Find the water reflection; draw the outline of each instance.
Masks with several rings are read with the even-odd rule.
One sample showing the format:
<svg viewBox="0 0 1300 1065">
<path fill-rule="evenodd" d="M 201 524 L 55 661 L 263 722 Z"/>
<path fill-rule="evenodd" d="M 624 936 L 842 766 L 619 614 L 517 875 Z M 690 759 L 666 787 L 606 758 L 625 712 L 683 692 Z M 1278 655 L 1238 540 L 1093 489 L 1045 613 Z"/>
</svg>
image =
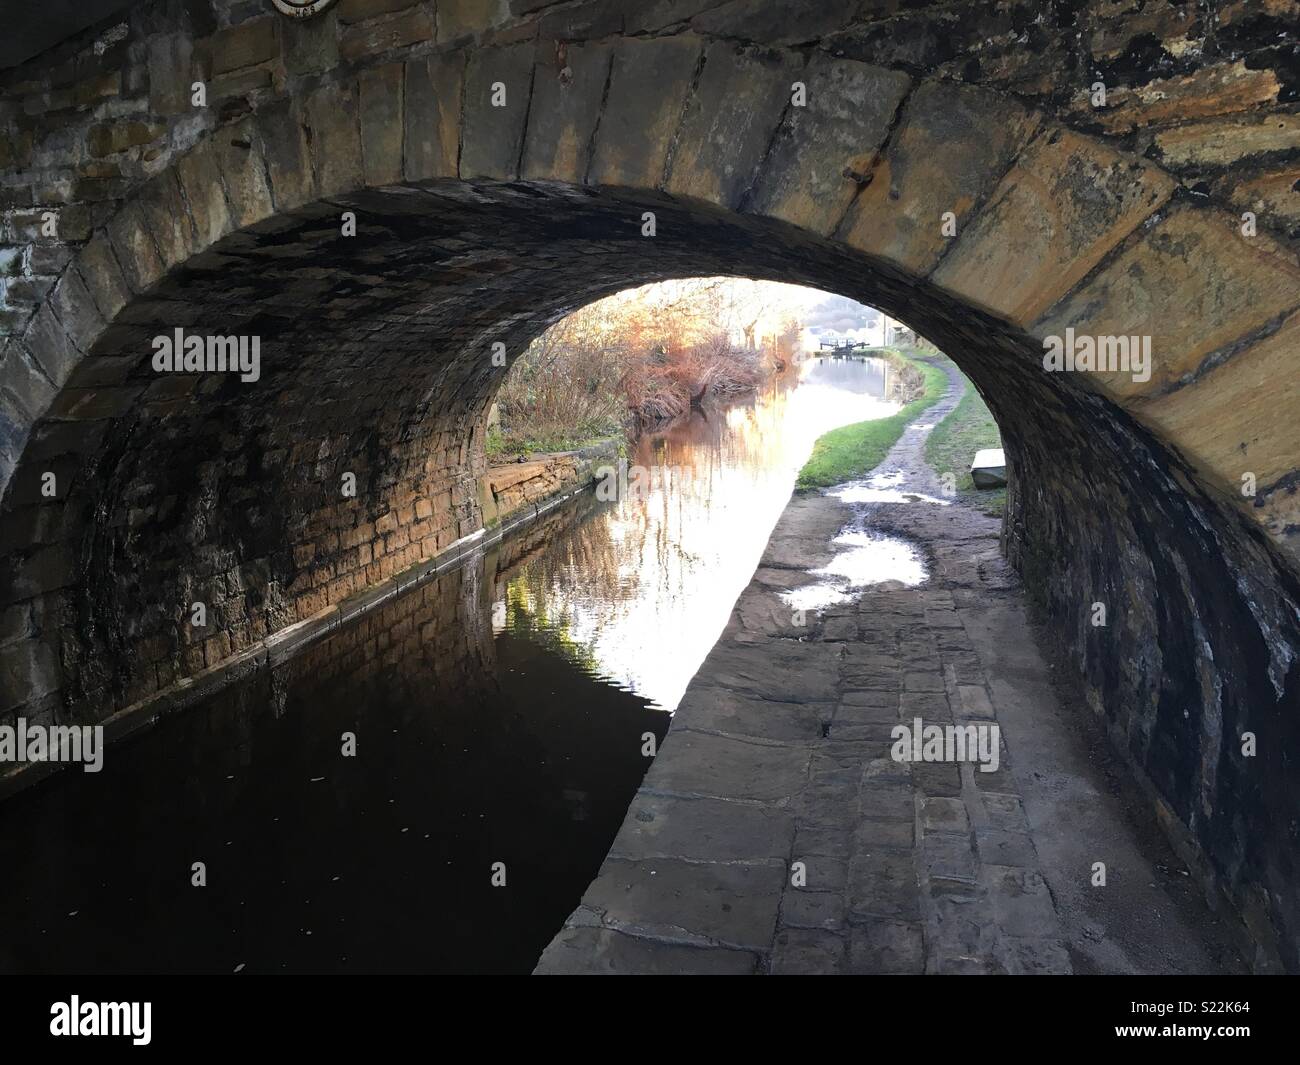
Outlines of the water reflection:
<svg viewBox="0 0 1300 1065">
<path fill-rule="evenodd" d="M 809 571 L 811 575 L 820 578 L 818 582 L 784 592 L 780 595 L 793 609 L 819 610 L 854 599 L 859 590 L 867 586 L 895 582 L 904 586 L 917 586 L 929 577 L 924 562 L 916 548 L 906 541 L 867 529 L 844 531 L 834 539 L 833 544 L 841 549 L 827 566 Z"/>
<path fill-rule="evenodd" d="M 822 358 L 807 359 L 789 379 L 776 381 L 757 398 L 719 412 L 699 412 L 665 432 L 644 437 L 628 460 L 630 488 L 635 467 L 650 472 L 642 481 L 647 490 L 609 505 L 516 575 L 498 595 L 493 618 L 498 632 L 513 631 L 520 611 L 562 640 L 580 645 L 593 673 L 666 709 L 674 710 L 692 676 L 724 627 L 735 600 L 751 578 L 774 525 L 787 502 L 797 474 L 818 436 L 834 427 L 896 413 L 900 405 L 888 399 L 890 367 L 883 359 Z"/>
</svg>

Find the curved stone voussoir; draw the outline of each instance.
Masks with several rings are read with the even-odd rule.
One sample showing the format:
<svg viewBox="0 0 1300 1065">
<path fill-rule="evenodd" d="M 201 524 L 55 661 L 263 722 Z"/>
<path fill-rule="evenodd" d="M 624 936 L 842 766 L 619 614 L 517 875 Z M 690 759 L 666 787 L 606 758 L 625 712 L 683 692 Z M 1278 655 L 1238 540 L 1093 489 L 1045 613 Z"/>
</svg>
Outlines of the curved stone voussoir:
<svg viewBox="0 0 1300 1065">
<path fill-rule="evenodd" d="M 1120 242 L 1174 193 L 1175 183 L 1155 167 L 1063 129 L 1043 129 L 1024 150 L 980 211 L 931 275 L 938 285 L 1022 327 L 1030 324 L 1068 292 Z"/>
<path fill-rule="evenodd" d="M 1040 117 L 1016 101 L 985 89 L 929 80 L 919 85 L 905 103 L 888 143 L 874 167 L 860 171 L 858 180 L 867 183 L 840 224 L 840 237 L 851 246 L 891 262 L 910 273 L 926 277 L 966 228 L 970 216 L 981 207 L 1041 122 Z M 945 229 L 946 216 L 951 214 L 951 225 Z"/>
</svg>

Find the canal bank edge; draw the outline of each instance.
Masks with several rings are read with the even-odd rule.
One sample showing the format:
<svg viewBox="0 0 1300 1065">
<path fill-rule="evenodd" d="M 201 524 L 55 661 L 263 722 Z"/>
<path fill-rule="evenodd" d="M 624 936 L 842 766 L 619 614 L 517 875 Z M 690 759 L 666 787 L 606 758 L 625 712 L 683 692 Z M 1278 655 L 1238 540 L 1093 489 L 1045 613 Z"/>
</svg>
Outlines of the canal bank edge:
<svg viewBox="0 0 1300 1065">
<path fill-rule="evenodd" d="M 263 638 L 244 651 L 119 710 L 102 722 L 104 744 L 112 744 L 157 723 L 162 718 L 190 707 L 265 668 L 277 666 L 418 585 L 460 565 L 478 553 L 506 539 L 593 484 L 600 466 L 617 463 L 623 445 L 620 439 L 608 439 L 575 451 L 537 455 L 525 462 L 489 467 L 479 480 L 479 497 L 483 504 L 484 528 L 460 539 L 432 557 L 317 613 L 313 616 Z M 67 762 L 24 762 L 0 772 L 0 801 L 66 767 Z"/>
</svg>

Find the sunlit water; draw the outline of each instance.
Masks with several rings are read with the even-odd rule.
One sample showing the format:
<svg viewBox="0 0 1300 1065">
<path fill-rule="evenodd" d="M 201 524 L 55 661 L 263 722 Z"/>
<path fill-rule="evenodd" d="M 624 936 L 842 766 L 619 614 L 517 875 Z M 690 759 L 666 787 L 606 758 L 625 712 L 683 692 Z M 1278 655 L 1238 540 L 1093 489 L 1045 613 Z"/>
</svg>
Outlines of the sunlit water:
<svg viewBox="0 0 1300 1065">
<path fill-rule="evenodd" d="M 801 364 L 796 388 L 779 381 L 754 400 L 708 415 L 697 413 L 663 433 L 644 437 L 627 462 L 627 474 L 618 479 L 621 498 L 576 531 L 572 541 L 520 570 L 493 611 L 498 631 L 508 630 L 516 607 L 564 632 L 599 675 L 667 710 L 674 709 L 695 671 L 723 629 L 735 601 L 751 577 L 816 437 L 834 427 L 895 414 L 900 405 L 885 399 L 889 369 L 886 361 L 814 358 Z M 634 474 L 644 470 L 640 492 Z"/>
<path fill-rule="evenodd" d="M 429 581 L 269 672 L 265 670 L 107 750 L 101 773 L 62 772 L 0 804 L 0 972 L 528 972 L 596 873 L 646 769 L 645 733 L 663 738 L 682 691 L 715 640 L 754 569 L 815 436 L 836 425 L 891 413 L 883 363 L 815 359 L 763 394 L 644 439 L 629 463 L 664 471 L 644 497 L 603 503 L 587 492 L 493 550 Z M 830 569 L 848 568 L 860 544 L 850 536 Z"/>
</svg>

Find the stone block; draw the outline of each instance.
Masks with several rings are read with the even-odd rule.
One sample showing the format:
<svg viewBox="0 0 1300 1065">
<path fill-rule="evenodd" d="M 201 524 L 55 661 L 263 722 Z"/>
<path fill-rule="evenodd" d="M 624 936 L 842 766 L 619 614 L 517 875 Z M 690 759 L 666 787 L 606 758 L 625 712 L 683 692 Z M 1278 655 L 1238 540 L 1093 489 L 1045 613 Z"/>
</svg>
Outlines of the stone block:
<svg viewBox="0 0 1300 1065">
<path fill-rule="evenodd" d="M 914 825 L 912 821 L 862 819 L 857 822 L 854 831 L 854 850 L 865 851 L 892 848 L 910 850 L 914 842 Z"/>
<path fill-rule="evenodd" d="M 23 337 L 23 343 L 28 353 L 35 361 L 47 378 L 57 386 L 63 385 L 80 356 L 63 327 L 48 304 L 40 306 L 32 318 Z"/>
<path fill-rule="evenodd" d="M 695 729 L 775 740 L 810 742 L 821 737 L 823 724 L 831 719 L 832 706 L 828 703 L 799 704 L 747 698 L 721 689 L 699 687 L 688 690 L 677 710 L 675 718 L 681 725 Z"/>
<path fill-rule="evenodd" d="M 913 790 L 909 784 L 892 782 L 864 782 L 859 795 L 859 807 L 861 817 L 871 819 L 901 821 L 911 824 L 915 816 L 915 799 Z"/>
<path fill-rule="evenodd" d="M 266 163 L 271 185 L 272 200 L 280 212 L 297 207 L 316 199 L 315 181 L 310 154 L 310 148 L 303 126 L 302 116 L 293 102 L 283 101 L 258 110 L 255 118 L 254 137 Z"/>
<path fill-rule="evenodd" d="M 787 221 L 824 235 L 830 234 L 845 215 L 886 136 L 898 106 L 912 81 L 905 74 L 851 61 L 839 60 L 817 55 L 797 78 L 806 84 L 806 107 L 790 107 L 760 175 L 750 210 Z"/>
<path fill-rule="evenodd" d="M 292 75 L 306 75 L 322 73 L 336 66 L 339 59 L 337 18 L 334 12 L 328 11 L 320 18 L 286 20 L 280 30 L 284 65 L 286 72 Z"/>
<path fill-rule="evenodd" d="M 177 162 L 176 171 L 190 208 L 195 234 L 196 250 L 205 250 L 235 228 L 221 180 L 216 150 L 211 138 L 201 141 Z"/>
<path fill-rule="evenodd" d="M 597 133 L 589 180 L 592 184 L 649 188 L 657 188 L 663 179 L 668 149 L 680 121 L 703 48 L 701 40 L 689 35 L 658 39 L 626 39 L 619 42 L 614 55 L 607 98 Z"/>
<path fill-rule="evenodd" d="M 397 17 L 380 21 L 370 21 L 348 27 L 341 36 L 339 47 L 342 58 L 348 61 L 354 61 L 434 39 L 433 23 L 422 9 L 415 8 Z"/>
<path fill-rule="evenodd" d="M 1133 88 L 1112 89 L 1108 94 L 1106 108 L 1091 108 L 1086 91 L 1081 93 L 1077 109 L 1108 133 L 1121 134 L 1144 127 L 1177 123 L 1255 109 L 1263 105 L 1277 102 L 1281 86 L 1275 71 L 1265 68 L 1253 69 L 1246 59 L 1209 65 L 1188 74 L 1155 79 Z"/>
<path fill-rule="evenodd" d="M 208 43 L 211 57 L 211 72 L 215 76 L 271 60 L 278 52 L 276 29 L 279 20 L 275 16 L 248 21 L 218 32 L 211 37 Z"/>
<path fill-rule="evenodd" d="M 968 815 L 964 803 L 960 798 L 946 797 L 926 797 L 921 800 L 920 815 L 923 832 L 964 832 L 970 828 Z"/>
<path fill-rule="evenodd" d="M 437 7 L 439 41 L 450 41 L 472 34 L 477 34 L 501 24 L 509 13 L 504 5 L 495 0 L 439 0 Z"/>
<path fill-rule="evenodd" d="M 950 243 L 941 228 L 945 211 L 953 214 L 959 233 L 972 212 L 991 192 L 1037 126 L 1038 118 L 1006 96 L 976 87 L 942 82 L 925 82 L 905 104 L 898 127 L 870 179 L 845 219 L 844 235 L 847 242 L 864 251 L 885 258 L 916 274 L 928 274 Z"/>
<path fill-rule="evenodd" d="M 143 218 L 158 250 L 164 270 L 186 261 L 198 248 L 198 239 L 192 223 L 189 207 L 181 191 L 176 169 L 167 169 L 152 179 L 141 190 L 137 199 Z"/>
<path fill-rule="evenodd" d="M 538 962 L 535 973 L 552 975 L 581 974 L 748 975 L 756 972 L 757 957 L 755 953 L 723 949 L 694 947 L 647 939 L 604 928 L 590 927 L 565 927 L 549 944 Z"/>
<path fill-rule="evenodd" d="M 1016 867 L 986 865 L 982 873 L 999 931 L 1007 936 L 1057 938 L 1060 930 L 1054 906 L 1046 884 L 1041 875 L 1034 870 Z"/>
<path fill-rule="evenodd" d="M 70 548 L 65 542 L 40 546 L 32 550 L 19 560 L 9 560 L 13 565 L 11 586 L 15 601 L 32 598 L 63 588 L 71 587 L 76 579 L 75 568 L 72 561 Z"/>
<path fill-rule="evenodd" d="M 254 136 L 254 127 L 251 119 L 246 119 L 237 125 L 223 127 L 214 132 L 212 139 L 214 155 L 226 190 L 233 228 L 240 229 L 258 222 L 271 215 L 274 209 L 269 185 L 266 176 L 266 166 Z"/>
<path fill-rule="evenodd" d="M 683 799 L 640 792 L 633 800 L 610 853 L 623 858 L 673 857 L 702 861 L 736 861 L 783 860 L 789 853 L 794 828 L 790 816 L 782 810 L 715 799 Z"/>
<path fill-rule="evenodd" d="M 273 83 L 271 71 L 264 67 L 233 72 L 213 78 L 208 84 L 208 94 L 209 106 L 238 97 L 245 97 L 259 90 L 269 89 Z M 218 113 L 224 113 L 224 107 L 220 107 Z"/>
<path fill-rule="evenodd" d="M 812 928 L 836 931 L 844 926 L 847 906 L 843 896 L 840 892 L 818 891 L 787 887 L 783 895 L 781 906 L 781 926 L 791 928 Z"/>
<path fill-rule="evenodd" d="M 790 928 L 779 932 L 773 941 L 771 960 L 771 974 L 776 975 L 832 975 L 840 972 L 846 959 L 848 945 L 841 936 L 826 930 Z"/>
<path fill-rule="evenodd" d="M 61 688 L 61 680 L 59 666 L 52 647 L 35 637 L 18 642 L 0 648 L 0 710 L 9 710 L 28 705 Z"/>
<path fill-rule="evenodd" d="M 47 409 L 57 390 L 26 350 L 24 345 L 16 340 L 6 345 L 3 357 L 0 361 L 0 391 L 16 403 L 24 416 L 24 423 L 31 425 Z"/>
<path fill-rule="evenodd" d="M 750 189 L 791 96 L 792 84 L 802 71 L 802 57 L 793 54 L 740 47 L 725 41 L 709 46 L 696 90 L 691 97 L 674 146 L 666 188 L 667 192 L 736 208 Z"/>
<path fill-rule="evenodd" d="M 360 109 L 362 160 L 367 185 L 373 186 L 399 183 L 402 179 L 403 103 L 404 68 L 399 62 L 363 71 L 358 77 Z"/>
<path fill-rule="evenodd" d="M 858 923 L 865 918 L 885 918 L 907 922 L 914 921 L 920 918 L 920 891 L 913 853 L 879 850 L 856 855 L 849 864 L 849 884 L 850 923 Z"/>
<path fill-rule="evenodd" d="M 404 175 L 407 180 L 422 180 L 435 177 L 454 176 L 458 173 L 460 118 L 464 73 L 464 59 L 456 54 L 444 54 L 409 61 L 405 67 L 404 115 Z"/>
<path fill-rule="evenodd" d="M 151 143 L 163 134 L 164 128 L 159 124 L 120 119 L 115 121 L 98 123 L 87 129 L 87 149 L 92 156 L 101 157 L 125 151 L 131 148 Z"/>
<path fill-rule="evenodd" d="M 850 931 L 849 958 L 849 971 L 854 974 L 920 975 L 924 970 L 924 939 L 920 923 L 880 918 L 869 918 L 853 925 Z"/>
<path fill-rule="evenodd" d="M 1173 211 L 1056 308 L 1032 326 L 1035 335 L 1065 337 L 1067 328 L 1091 337 L 1150 337 L 1150 379 L 1136 381 L 1134 372 L 1090 372 L 1088 378 L 1112 396 L 1130 402 L 1141 396 L 1153 396 L 1193 382 L 1218 361 L 1212 357 L 1300 305 L 1300 269 L 1272 249 L 1265 238 L 1245 238 L 1232 218 L 1213 211 L 1183 208 Z"/>
<path fill-rule="evenodd" d="M 973 685 L 958 685 L 958 693 L 963 715 L 967 717 L 993 720 L 996 715 L 987 691 L 983 686 Z"/>
<path fill-rule="evenodd" d="M 73 269 L 66 269 L 53 288 L 49 301 L 68 337 L 81 352 L 87 351 L 95 339 L 103 330 L 105 324 L 79 273 Z"/>
<path fill-rule="evenodd" d="M 364 183 L 359 129 L 357 120 L 358 102 L 356 84 L 322 85 L 306 99 L 303 112 L 306 126 L 309 130 L 317 194 L 322 197 L 330 197 L 360 188 Z"/>
<path fill-rule="evenodd" d="M 138 206 L 128 202 L 122 206 L 107 225 L 107 232 L 115 253 L 115 257 L 131 290 L 136 293 L 143 292 L 160 278 L 164 270 L 161 259 Z"/>
<path fill-rule="evenodd" d="M 1154 139 L 1156 157 L 1164 166 L 1175 169 L 1186 167 L 1229 167 L 1251 157 L 1293 151 L 1300 142 L 1300 115 L 1273 112 L 1182 124 L 1156 133 Z"/>
<path fill-rule="evenodd" d="M 964 833 L 932 832 L 927 829 L 923 838 L 923 862 L 930 878 L 974 883 L 976 878 L 977 862 L 969 835 Z"/>
<path fill-rule="evenodd" d="M 1175 185 L 1168 176 L 1134 157 L 1125 156 L 1072 132 L 1057 130 L 1041 133 L 1018 159 L 985 206 L 960 235 L 931 278 L 943 288 L 1018 325 L 1028 325 L 1073 288 L 1112 249 L 1171 196 Z"/>
<path fill-rule="evenodd" d="M 471 53 L 465 76 L 464 109 L 460 177 L 467 179 L 479 177 L 509 179 L 517 177 L 532 87 L 534 45 L 528 43 L 477 50 Z"/>
<path fill-rule="evenodd" d="M 774 801 L 797 793 L 806 776 L 809 756 L 805 748 L 766 745 L 733 738 L 683 731 L 671 735 L 664 744 L 647 777 L 647 785 L 659 790 L 745 800 Z"/>
<path fill-rule="evenodd" d="M 109 71 L 81 81 L 72 90 L 72 104 L 79 108 L 87 107 L 109 98 L 120 95 L 122 80 L 121 71 Z"/>
<path fill-rule="evenodd" d="M 599 116 L 604 90 L 609 77 L 612 54 L 611 45 L 572 45 L 566 49 L 561 61 L 544 52 L 534 74 L 533 99 L 526 136 L 522 177 L 530 179 L 549 179 L 581 183 L 585 179 L 592 139 Z"/>
<path fill-rule="evenodd" d="M 1211 483 L 1242 502 L 1243 474 L 1254 474 L 1257 487 L 1267 486 L 1300 466 L 1300 419 L 1290 416 L 1295 404 L 1288 384 L 1294 380 L 1297 353 L 1300 349 L 1300 316 L 1292 316 L 1276 331 L 1240 351 L 1182 388 L 1141 400 L 1135 408 L 1142 420 L 1167 440 L 1176 441 L 1180 453 Z"/>
<path fill-rule="evenodd" d="M 693 937 L 735 949 L 767 950 L 772 941 L 785 873 L 783 864 L 747 865 L 684 862 L 670 859 L 626 861 L 607 859 L 583 898 L 583 906 L 602 913 L 608 926 L 634 928 L 646 935 L 670 935 L 676 940 Z"/>
<path fill-rule="evenodd" d="M 422 0 L 341 0 L 334 11 L 339 22 L 349 25 L 412 8 Z"/>
</svg>

